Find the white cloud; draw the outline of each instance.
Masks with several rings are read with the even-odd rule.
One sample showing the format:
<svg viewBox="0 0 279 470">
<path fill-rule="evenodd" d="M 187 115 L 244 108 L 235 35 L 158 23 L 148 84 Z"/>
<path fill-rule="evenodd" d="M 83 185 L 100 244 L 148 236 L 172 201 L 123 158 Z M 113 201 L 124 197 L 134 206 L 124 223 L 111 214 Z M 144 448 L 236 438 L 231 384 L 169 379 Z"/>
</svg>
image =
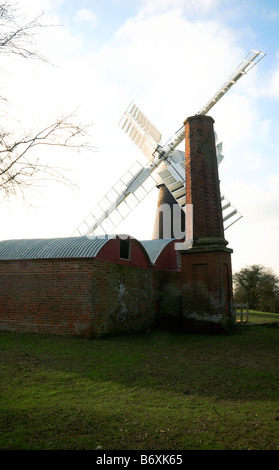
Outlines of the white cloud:
<svg viewBox="0 0 279 470">
<path fill-rule="evenodd" d="M 279 98 L 279 68 L 277 68 L 274 72 L 272 76 L 270 81 L 270 85 L 267 89 L 269 95 L 274 97 Z"/>
<path fill-rule="evenodd" d="M 155 16 L 128 21 L 118 32 L 114 40 L 101 54 L 101 59 L 107 74 L 114 74 L 116 80 L 128 82 L 134 90 L 134 100 L 139 96 L 141 103 L 136 103 L 140 106 L 148 106 L 160 125 L 165 127 L 162 131 L 169 133 L 178 129 L 174 128 L 181 125 L 188 115 L 195 113 L 203 106 L 232 72 L 232 64 L 238 64 L 239 58 L 239 50 L 234 45 L 234 38 L 230 31 L 213 21 L 192 23 L 182 18 L 177 10 L 172 10 Z M 228 48 L 232 54 L 227 54 Z M 144 111 L 148 113 L 147 107 Z"/>
<path fill-rule="evenodd" d="M 261 181 L 247 184 L 246 180 L 235 182 L 233 190 L 235 199 L 234 202 L 244 217 L 228 230 L 227 236 L 234 251 L 233 258 L 233 267 L 235 271 L 246 265 L 259 264 L 272 268 L 275 272 L 279 273 L 279 253 L 276 248 L 279 229 L 279 221 L 278 217 L 279 209 L 279 196 L 278 192 L 279 182 L 279 172 L 273 176 L 265 178 L 263 177 Z"/>
<path fill-rule="evenodd" d="M 23 14 L 28 16 L 31 19 L 35 18 L 37 15 L 44 14 L 43 19 L 47 18 L 49 19 L 57 15 L 57 11 L 60 6 L 66 1 L 64 0 L 18 0 L 15 2 L 11 2 L 19 14 Z"/>
<path fill-rule="evenodd" d="M 143 0 L 142 3 L 141 12 L 143 15 L 150 14 L 158 13 L 164 11 L 172 9 L 176 9 L 180 11 L 191 12 L 189 13 L 198 12 L 204 14 L 206 13 L 219 4 L 221 0 Z"/>
<path fill-rule="evenodd" d="M 75 21 L 83 23 L 97 24 L 97 19 L 96 15 L 90 10 L 88 9 L 82 9 L 77 11 L 75 17 Z"/>
<path fill-rule="evenodd" d="M 34 71 L 29 66 L 22 68 L 20 77 L 15 66 L 13 77 L 6 80 L 17 105 L 31 122 L 37 116 L 47 120 L 63 111 L 71 110 L 81 103 L 80 116 L 84 122 L 94 122 L 94 142 L 100 150 L 97 154 L 66 160 L 80 184 L 80 190 L 72 194 L 63 188 L 50 187 L 34 202 L 44 208 L 37 213 L 29 212 L 23 219 L 21 205 L 2 229 L 1 237 L 68 236 L 116 181 L 137 160 L 145 161 L 140 152 L 117 127 L 120 117 L 132 99 L 163 134 L 163 142 L 177 131 L 187 117 L 198 112 L 221 86 L 248 51 L 239 47 L 239 34 L 217 21 L 190 21 L 187 15 L 180 14 L 193 8 L 204 12 L 220 4 L 220 0 L 197 1 L 145 0 L 138 16 L 124 23 L 105 46 L 87 56 L 83 54 L 81 37 L 63 28 L 45 29 L 40 40 L 49 57 L 58 67 L 39 67 Z M 267 252 L 269 247 L 276 246 L 278 230 L 278 177 L 258 183 L 264 164 L 260 143 L 267 142 L 270 131 L 270 122 L 261 116 L 257 95 L 259 75 L 253 70 L 210 111 L 215 121 L 219 139 L 223 141 L 225 159 L 220 169 L 222 191 L 245 217 L 228 231 L 227 237 L 234 251 L 234 267 L 257 262 L 269 265 L 279 272 L 279 260 Z M 157 193 L 153 192 L 118 230 L 140 238 L 149 238 L 152 232 Z M 52 0 L 40 0 L 37 4 L 46 6 L 46 23 L 50 19 L 58 25 L 60 20 Z M 279 97 L 279 74 L 274 72 L 272 94 Z M 57 162 L 64 161 L 60 154 L 50 155 Z M 80 11 L 78 19 L 91 18 Z"/>
</svg>

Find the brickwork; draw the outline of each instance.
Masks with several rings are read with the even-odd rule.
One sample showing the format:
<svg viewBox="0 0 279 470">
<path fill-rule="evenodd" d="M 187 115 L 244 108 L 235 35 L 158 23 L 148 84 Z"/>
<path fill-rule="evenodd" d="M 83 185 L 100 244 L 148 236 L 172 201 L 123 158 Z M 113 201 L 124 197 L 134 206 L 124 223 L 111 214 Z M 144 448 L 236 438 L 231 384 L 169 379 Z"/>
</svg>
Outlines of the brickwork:
<svg viewBox="0 0 279 470">
<path fill-rule="evenodd" d="M 185 317 L 201 321 L 221 323 L 231 316 L 232 292 L 231 249 L 227 248 L 227 242 L 224 237 L 220 191 L 213 124 L 214 120 L 208 116 L 199 115 L 188 118 L 185 122 L 185 160 L 186 182 L 186 204 L 193 204 L 193 223 L 192 227 L 193 239 L 193 246 L 190 250 L 181 252 L 181 280 L 183 304 L 183 313 Z"/>
<path fill-rule="evenodd" d="M 48 334 L 75 335 L 90 338 L 130 331 L 139 331 L 148 327 L 154 318 L 154 308 L 152 272 L 146 269 L 103 262 L 95 259 L 67 260 L 49 260 L 5 261 L 0 262 L 0 329 L 9 331 L 35 332 Z"/>
<path fill-rule="evenodd" d="M 122 333 L 145 331 L 153 322 L 157 313 L 170 315 L 170 321 L 175 318 L 221 324 L 231 316 L 232 290 L 231 252 L 224 237 L 218 173 L 213 125 L 213 119 L 206 116 L 194 116 L 185 121 L 185 134 L 186 202 L 193 205 L 193 248 L 178 253 L 174 248 L 174 242 L 168 244 L 158 257 L 155 267 L 151 262 L 142 246 L 135 240 L 130 240 L 129 256 L 119 256 L 123 245 L 119 239 L 111 240 L 104 245 L 96 257 L 87 258 L 10 260 L 3 259 L 0 263 L 0 330 L 83 336 L 87 338 L 95 338 Z M 186 220 L 186 231 L 190 227 Z"/>
<path fill-rule="evenodd" d="M 182 257 L 182 266 L 181 279 L 183 294 L 183 308 L 186 316 L 201 320 L 203 318 L 207 320 L 217 321 L 221 322 L 225 319 L 231 316 L 232 289 L 230 252 L 222 251 L 190 252 Z"/>
<path fill-rule="evenodd" d="M 152 270 L 107 263 L 99 262 L 94 266 L 93 281 L 93 305 L 92 328 L 93 336 L 97 337 L 122 333 L 145 331 L 153 322 L 155 315 L 155 302 L 156 300 Z"/>
<path fill-rule="evenodd" d="M 196 116 L 188 118 L 185 122 L 185 157 L 186 183 L 186 204 L 193 204 L 194 221 L 193 226 L 193 235 L 194 241 L 200 237 L 224 237 L 218 172 L 213 126 L 214 120 L 209 116 Z"/>
<path fill-rule="evenodd" d="M 1 262 L 0 269 L 0 321 L 1 329 L 9 330 L 63 334 L 75 334 L 90 337 L 91 321 L 92 279 L 90 262 L 85 262 L 62 260 L 29 260 L 27 261 L 11 261 Z"/>
</svg>

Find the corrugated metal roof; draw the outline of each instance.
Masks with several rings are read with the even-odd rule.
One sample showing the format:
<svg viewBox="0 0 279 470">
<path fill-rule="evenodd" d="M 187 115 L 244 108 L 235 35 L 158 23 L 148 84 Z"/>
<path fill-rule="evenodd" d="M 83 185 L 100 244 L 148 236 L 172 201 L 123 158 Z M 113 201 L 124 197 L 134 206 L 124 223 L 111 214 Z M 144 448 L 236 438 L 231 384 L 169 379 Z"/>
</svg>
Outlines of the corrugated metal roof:
<svg viewBox="0 0 279 470">
<path fill-rule="evenodd" d="M 87 258 L 96 257 L 102 247 L 108 242 L 111 237 L 99 238 L 90 239 L 86 237 L 57 238 L 49 239 L 34 239 L 12 240 L 0 241 L 0 260 L 11 260 L 34 259 L 65 258 Z"/>
<path fill-rule="evenodd" d="M 140 241 L 140 242 L 146 251 L 152 263 L 155 264 L 159 256 L 163 250 L 173 239 L 157 239 L 153 240 L 148 240 Z"/>
<path fill-rule="evenodd" d="M 110 239 L 115 238 L 115 235 L 109 235 L 105 238 L 98 238 L 90 239 L 85 236 L 83 237 L 56 238 L 48 239 L 30 239 L 12 240 L 0 241 L 0 260 L 48 259 L 83 258 L 91 258 L 96 257 L 101 249 Z M 151 263 L 155 264 L 159 256 L 163 250 L 173 239 L 158 239 L 156 240 L 150 240 L 138 241 L 145 251 Z"/>
</svg>

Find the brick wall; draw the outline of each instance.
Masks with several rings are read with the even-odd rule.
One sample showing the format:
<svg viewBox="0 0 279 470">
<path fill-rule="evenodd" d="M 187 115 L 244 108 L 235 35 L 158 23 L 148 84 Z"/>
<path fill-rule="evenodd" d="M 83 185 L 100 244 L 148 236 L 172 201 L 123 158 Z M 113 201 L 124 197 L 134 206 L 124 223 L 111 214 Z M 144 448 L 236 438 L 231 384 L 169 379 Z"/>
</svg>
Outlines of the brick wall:
<svg viewBox="0 0 279 470">
<path fill-rule="evenodd" d="M 230 252 L 222 251 L 211 251 L 206 252 L 191 252 L 187 255 L 182 257 L 182 263 L 181 280 L 183 295 L 183 309 L 185 316 L 202 320 L 218 322 L 222 322 L 231 316 L 232 289 L 231 276 L 231 265 Z"/>
<path fill-rule="evenodd" d="M 92 307 L 92 268 L 89 260 L 78 261 L 60 260 L 30 260 L 26 261 L 0 261 L 0 328 L 5 330 L 77 335 L 89 337 L 91 333 Z"/>
<path fill-rule="evenodd" d="M 211 323 L 222 323 L 231 316 L 232 290 L 231 249 L 227 248 L 227 242 L 224 237 L 224 233 L 218 171 L 213 124 L 214 120 L 208 116 L 198 115 L 188 118 L 185 122 L 185 160 L 186 182 L 186 204 L 193 204 L 193 247 L 181 253 L 181 283 L 183 303 L 183 313 L 186 318 Z"/>
<path fill-rule="evenodd" d="M 152 271 L 146 269 L 104 262 L 94 259 L 62 260 L 58 259 L 52 260 L 8 261 L 0 261 L 0 330 L 12 331 L 33 332 L 67 335 L 76 335 L 90 338 L 130 331 L 139 331 L 149 326 L 154 316 L 154 296 Z"/>
<path fill-rule="evenodd" d="M 97 258 L 79 259 L 57 259 L 17 261 L 0 261 L 0 330 L 35 332 L 68 335 L 76 335 L 90 338 L 129 332 L 145 331 L 153 322 L 155 314 L 159 311 L 210 322 L 222 322 L 231 315 L 232 290 L 231 253 L 224 238 L 218 173 L 213 126 L 213 119 L 206 116 L 195 116 L 186 120 L 185 124 L 186 160 L 186 202 L 193 205 L 193 229 L 194 237 L 192 250 L 181 251 L 181 273 L 176 268 L 177 252 L 173 253 L 173 245 L 167 247 L 163 256 L 158 258 L 157 267 L 151 267 L 145 253 L 136 241 L 131 241 L 132 255 L 130 259 L 119 259 L 120 240 L 113 240 L 102 248 Z"/>
<path fill-rule="evenodd" d="M 194 223 L 193 224 L 193 238 L 195 240 L 201 237 L 219 237 L 224 238 L 224 234 L 221 205 L 218 170 L 213 126 L 214 120 L 209 116 L 200 115 L 188 118 L 185 122 L 185 159 L 186 181 L 186 204 L 193 204 Z"/>
<path fill-rule="evenodd" d="M 152 323 L 154 319 L 156 307 L 156 282 L 153 278 L 153 270 L 108 263 L 96 262 L 93 277 L 93 309 L 92 326 L 93 336 L 115 335 L 120 333 L 137 332 L 146 330 Z"/>
</svg>

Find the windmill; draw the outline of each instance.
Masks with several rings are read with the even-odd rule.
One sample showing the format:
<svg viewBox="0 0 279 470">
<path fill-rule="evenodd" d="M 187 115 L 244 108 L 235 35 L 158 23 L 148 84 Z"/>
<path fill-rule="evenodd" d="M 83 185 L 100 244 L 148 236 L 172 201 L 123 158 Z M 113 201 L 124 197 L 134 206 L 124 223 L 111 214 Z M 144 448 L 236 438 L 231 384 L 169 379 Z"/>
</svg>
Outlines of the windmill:
<svg viewBox="0 0 279 470">
<path fill-rule="evenodd" d="M 120 121 L 119 126 L 132 140 L 147 158 L 147 162 L 144 166 L 138 161 L 122 176 L 77 228 L 76 233 L 81 236 L 95 237 L 98 229 L 107 234 L 112 232 L 158 184 L 164 184 L 176 202 L 184 211 L 186 202 L 185 183 L 185 160 L 184 153 L 176 148 L 184 139 L 184 125 L 162 146 L 161 141 L 162 135 L 158 130 L 139 109 L 132 101 Z M 260 61 L 266 55 L 260 51 L 251 50 L 229 78 L 205 106 L 196 115 L 206 115 L 212 108 L 238 80 Z M 225 230 L 239 220 L 242 216 L 223 195 L 221 195 L 223 220 Z M 222 143 L 218 141 L 217 135 L 215 133 L 216 145 L 216 152 L 218 164 L 223 160 L 222 149 Z"/>
</svg>

